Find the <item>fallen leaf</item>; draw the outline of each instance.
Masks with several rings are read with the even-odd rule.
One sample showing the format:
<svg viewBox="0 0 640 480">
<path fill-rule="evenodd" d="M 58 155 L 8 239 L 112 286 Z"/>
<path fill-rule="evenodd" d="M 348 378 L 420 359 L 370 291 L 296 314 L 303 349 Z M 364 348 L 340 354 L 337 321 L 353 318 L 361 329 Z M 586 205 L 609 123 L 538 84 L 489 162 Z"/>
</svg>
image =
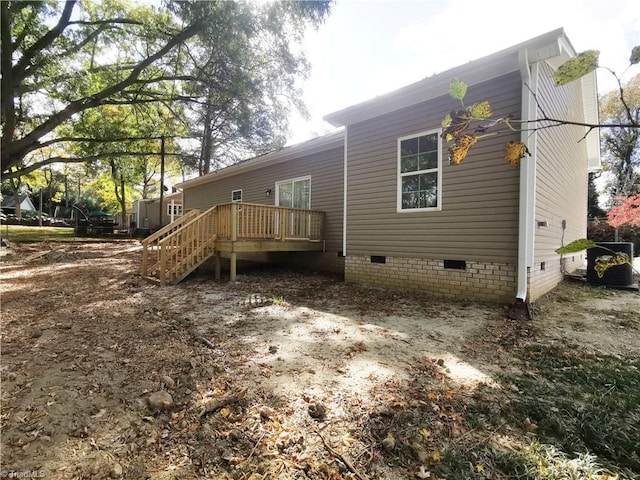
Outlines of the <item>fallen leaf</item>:
<svg viewBox="0 0 640 480">
<path fill-rule="evenodd" d="M 538 426 L 534 423 L 527 417 L 523 422 L 526 430 L 530 432 L 533 432 L 537 430 L 538 428 Z"/>
<path fill-rule="evenodd" d="M 426 428 L 420 430 L 420 432 L 424 438 L 426 438 L 430 437 L 432 433 L 430 429 Z"/>
<path fill-rule="evenodd" d="M 416 477 L 422 479 L 426 479 L 431 478 L 431 473 L 425 469 L 425 466 L 420 466 L 419 470 L 416 474 Z"/>
<path fill-rule="evenodd" d="M 432 452 L 431 457 L 434 462 L 440 462 L 442 459 L 442 455 L 440 451 L 436 450 Z"/>
<path fill-rule="evenodd" d="M 225 407 L 220 410 L 220 415 L 225 418 L 229 417 L 231 415 L 231 411 L 230 409 Z"/>
</svg>

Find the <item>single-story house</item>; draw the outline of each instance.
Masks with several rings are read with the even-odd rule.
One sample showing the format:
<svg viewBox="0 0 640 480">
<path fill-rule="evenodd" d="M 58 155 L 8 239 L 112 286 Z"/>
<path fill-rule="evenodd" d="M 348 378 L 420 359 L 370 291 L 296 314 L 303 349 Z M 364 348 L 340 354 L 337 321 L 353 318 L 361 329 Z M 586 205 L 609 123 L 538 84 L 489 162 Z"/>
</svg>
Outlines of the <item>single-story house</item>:
<svg viewBox="0 0 640 480">
<path fill-rule="evenodd" d="M 134 201 L 130 218 L 129 224 L 132 229 L 144 232 L 148 232 L 155 231 L 181 217 L 183 212 L 182 195 L 182 191 L 177 191 L 163 196 L 162 202 L 163 208 L 160 207 L 160 198 L 142 199 Z"/>
<path fill-rule="evenodd" d="M 325 120 L 343 130 L 267 154 L 182 183 L 184 211 L 219 213 L 207 231 L 218 239 L 203 249 L 196 263 L 220 252 L 231 252 L 233 279 L 235 275 L 235 260 L 244 254 L 344 273 L 344 280 L 404 290 L 424 290 L 444 295 L 502 301 L 517 299 L 531 302 L 558 284 L 566 273 L 584 264 L 584 253 L 562 258 L 553 251 L 564 243 L 586 236 L 588 170 L 600 168 L 599 131 L 572 125 L 530 131 L 542 110 L 550 117 L 597 124 L 597 86 L 594 72 L 564 86 L 556 86 L 551 75 L 556 67 L 577 54 L 561 28 L 496 53 L 424 79 L 400 89 L 325 116 Z M 253 242 L 250 249 L 231 246 L 240 236 L 224 232 L 220 222 L 251 222 L 253 204 L 323 212 L 321 247 L 293 253 L 274 249 L 266 243 Z M 465 162 L 454 166 L 447 162 L 447 143 L 442 137 L 442 119 L 460 104 L 449 96 L 449 84 L 454 77 L 468 84 L 467 104 L 488 100 L 496 117 L 509 114 L 525 122 L 523 130 L 485 139 L 472 148 Z M 524 141 L 529 153 L 516 168 L 503 159 L 506 140 Z M 266 226 L 273 239 L 286 236 L 283 227 Z M 289 217 L 275 212 L 265 226 Z"/>
<path fill-rule="evenodd" d="M 16 210 L 16 204 L 15 197 L 10 195 L 2 197 L 1 208 L 3 213 L 10 214 L 15 214 Z M 20 194 L 19 197 L 20 211 L 35 211 L 37 210 L 30 198 L 28 194 Z"/>
</svg>

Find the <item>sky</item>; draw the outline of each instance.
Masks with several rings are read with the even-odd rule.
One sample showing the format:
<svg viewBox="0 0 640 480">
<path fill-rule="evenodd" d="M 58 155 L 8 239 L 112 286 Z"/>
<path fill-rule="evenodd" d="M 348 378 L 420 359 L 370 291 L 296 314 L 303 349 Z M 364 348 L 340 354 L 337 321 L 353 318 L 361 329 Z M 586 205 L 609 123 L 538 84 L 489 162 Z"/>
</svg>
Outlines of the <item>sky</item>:
<svg viewBox="0 0 640 480">
<path fill-rule="evenodd" d="M 633 0 L 539 0 L 531 1 L 459 0 L 336 0 L 329 18 L 316 30 L 310 29 L 306 34 L 303 48 L 311 65 L 311 75 L 302 85 L 310 119 L 305 121 L 300 115 L 292 115 L 288 144 L 294 144 L 336 129 L 321 119 L 327 114 L 391 91 L 437 73 L 490 54 L 558 28 L 563 28 L 577 52 L 592 49 L 600 50 L 600 65 L 609 67 L 620 75 L 628 65 L 632 47 L 640 44 L 640 2 Z M 598 83 L 600 94 L 616 87 L 615 78 L 607 71 L 598 71 Z M 623 81 L 640 72 L 637 64 L 624 75 Z"/>
</svg>

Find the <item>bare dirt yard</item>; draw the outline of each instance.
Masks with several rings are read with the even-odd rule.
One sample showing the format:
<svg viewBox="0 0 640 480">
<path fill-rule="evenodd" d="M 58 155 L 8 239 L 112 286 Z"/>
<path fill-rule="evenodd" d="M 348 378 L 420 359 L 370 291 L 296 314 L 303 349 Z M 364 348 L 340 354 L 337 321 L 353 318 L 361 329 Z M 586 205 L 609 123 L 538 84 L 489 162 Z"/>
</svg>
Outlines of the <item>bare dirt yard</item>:
<svg viewBox="0 0 640 480">
<path fill-rule="evenodd" d="M 640 406 L 640 296 L 637 291 L 599 289 L 567 282 L 532 306 L 533 322 L 516 322 L 506 319 L 507 306 L 461 301 L 349 285 L 329 275 L 264 267 L 239 271 L 239 283 L 215 282 L 206 274 L 195 274 L 178 285 L 160 288 L 137 275 L 141 249 L 136 241 L 108 243 L 28 243 L 2 248 L 1 431 L 3 476 L 30 474 L 46 478 L 213 479 L 283 479 L 640 478 Z"/>
</svg>

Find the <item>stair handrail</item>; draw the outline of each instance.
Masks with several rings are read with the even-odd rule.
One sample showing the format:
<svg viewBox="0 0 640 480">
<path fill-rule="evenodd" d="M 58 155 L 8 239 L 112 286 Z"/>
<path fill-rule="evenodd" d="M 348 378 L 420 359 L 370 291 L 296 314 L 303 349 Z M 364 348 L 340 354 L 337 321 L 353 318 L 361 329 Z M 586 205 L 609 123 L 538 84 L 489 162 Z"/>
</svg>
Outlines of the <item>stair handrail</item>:
<svg viewBox="0 0 640 480">
<path fill-rule="evenodd" d="M 180 275 L 187 271 L 191 271 L 207 258 L 207 253 L 212 253 L 216 238 L 215 223 L 216 205 L 207 210 L 158 241 L 159 258 L 158 273 L 160 284 L 163 285 L 168 282 L 172 282 Z M 210 222 L 208 230 L 206 227 L 209 220 Z"/>
<path fill-rule="evenodd" d="M 167 225 L 163 227 L 159 230 L 141 240 L 141 244 L 150 243 L 164 236 L 168 233 L 171 233 L 171 231 L 179 228 L 185 224 L 185 222 L 190 221 L 202 212 L 198 209 L 190 209 L 183 215 Z"/>
<path fill-rule="evenodd" d="M 155 265 L 159 260 L 159 256 L 157 250 L 157 243 L 163 238 L 177 230 L 187 222 L 198 216 L 201 210 L 193 209 L 188 211 L 173 222 L 163 227 L 159 230 L 141 240 L 142 248 L 143 246 L 141 269 L 141 275 L 145 276 L 149 276 L 150 270 L 150 265 Z M 153 252 L 156 262 L 149 262 Z"/>
</svg>

